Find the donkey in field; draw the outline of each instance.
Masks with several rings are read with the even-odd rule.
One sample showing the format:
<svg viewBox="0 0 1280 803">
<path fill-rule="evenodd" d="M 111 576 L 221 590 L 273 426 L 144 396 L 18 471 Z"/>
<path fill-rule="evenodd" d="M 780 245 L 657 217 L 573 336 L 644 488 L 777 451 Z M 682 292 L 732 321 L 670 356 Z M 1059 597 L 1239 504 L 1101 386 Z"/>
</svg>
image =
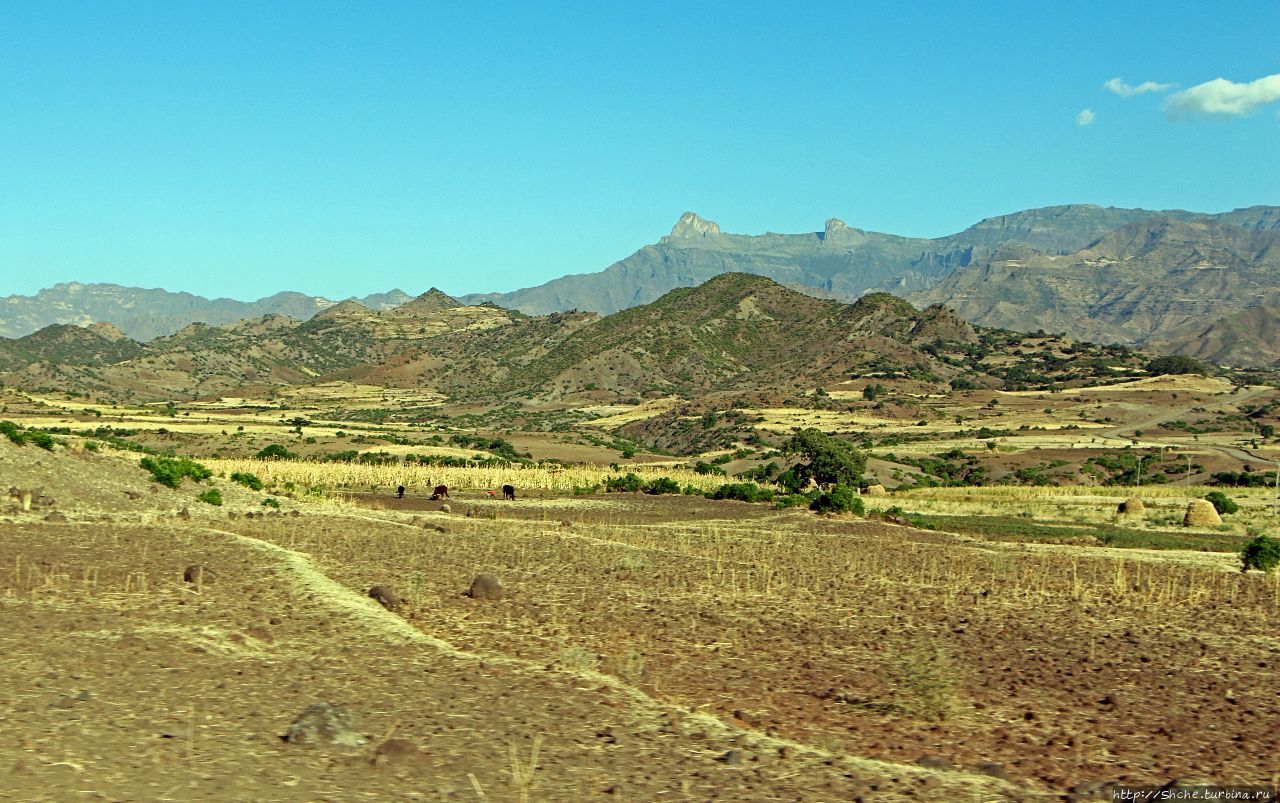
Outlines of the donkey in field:
<svg viewBox="0 0 1280 803">
<path fill-rule="evenodd" d="M 509 484 L 502 485 L 503 496 L 505 500 L 510 500 L 514 501 L 516 497 L 515 487 Z"/>
</svg>

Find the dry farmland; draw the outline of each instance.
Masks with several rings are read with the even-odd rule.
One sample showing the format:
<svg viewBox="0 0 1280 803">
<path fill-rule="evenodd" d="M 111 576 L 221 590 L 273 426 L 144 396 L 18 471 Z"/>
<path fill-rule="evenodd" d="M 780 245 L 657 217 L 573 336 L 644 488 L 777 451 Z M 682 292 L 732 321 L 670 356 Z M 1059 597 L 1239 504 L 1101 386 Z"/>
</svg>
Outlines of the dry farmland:
<svg viewBox="0 0 1280 803">
<path fill-rule="evenodd" d="M 0 441 L 0 469 L 11 491 L 0 537 L 0 701 L 8 790 L 24 799 L 62 800 L 89 791 L 107 799 L 794 800 L 1086 800 L 1116 783 L 1162 784 L 1185 778 L 1244 784 L 1280 782 L 1280 701 L 1274 689 L 1280 658 L 1280 573 L 1240 572 L 1239 550 L 1251 536 L 1276 528 L 1273 488 L 1229 489 L 1241 509 L 1215 525 L 1184 527 L 1182 515 L 1211 469 L 1238 468 L 1244 433 L 1181 442 L 1207 468 L 1170 474 L 1164 485 L 919 487 L 864 496 L 868 516 L 818 516 L 806 510 L 703 498 L 726 479 L 670 465 L 626 464 L 645 481 L 669 476 L 685 494 L 603 493 L 600 485 L 622 472 L 600 465 L 417 465 L 205 457 L 212 478 L 169 489 L 152 482 L 133 456 L 68 435 L 50 451 Z M 933 438 L 874 450 L 884 474 L 912 467 L 890 461 L 970 444 L 984 458 L 1039 465 L 1072 446 L 1079 432 L 1034 430 L 983 442 L 940 415 L 925 428 L 900 421 L 889 434 L 935 430 Z M 238 451 L 252 454 L 281 427 L 255 412 L 187 425 L 138 412 L 133 422 L 153 446 L 264 438 Z M 281 741 L 299 712 L 320 701 L 343 707 L 355 721 L 348 744 L 308 746 Z M 1118 442 L 1154 415 L 1145 406 L 1104 432 Z M 23 423 L 79 421 L 83 414 L 34 407 Z M 465 594 L 479 574 L 500 578 L 501 599 Z M 1011 416 L 1041 399 L 1007 394 L 997 415 Z M 334 446 L 352 437 L 329 424 L 311 429 Z M 774 409 L 762 429 L 807 420 Z M 375 448 L 430 453 L 423 444 L 386 441 Z M 253 492 L 229 479 L 247 471 L 266 484 Z M 516 502 L 490 495 L 507 482 L 517 487 Z M 428 498 L 435 484 L 449 485 L 447 501 Z M 1118 508 L 1135 497 L 1144 503 L 1138 515 Z M 224 504 L 198 501 L 212 485 Z"/>
</svg>

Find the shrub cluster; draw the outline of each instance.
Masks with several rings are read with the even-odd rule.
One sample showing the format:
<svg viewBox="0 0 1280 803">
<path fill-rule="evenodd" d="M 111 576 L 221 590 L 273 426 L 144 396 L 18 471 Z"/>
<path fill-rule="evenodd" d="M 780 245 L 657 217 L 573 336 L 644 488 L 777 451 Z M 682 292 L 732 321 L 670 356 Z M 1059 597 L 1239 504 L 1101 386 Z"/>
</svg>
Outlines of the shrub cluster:
<svg viewBox="0 0 1280 803">
<path fill-rule="evenodd" d="M 623 492 L 633 493 L 642 492 L 655 495 L 664 494 L 682 494 L 682 488 L 677 482 L 667 477 L 658 478 L 648 483 L 644 483 L 635 473 L 629 473 L 623 476 L 607 478 L 605 482 L 605 491 L 610 493 Z M 575 494 L 579 490 L 575 488 Z"/>
<path fill-rule="evenodd" d="M 246 472 L 235 472 L 230 475 L 231 481 L 238 483 L 254 491 L 260 491 L 264 487 L 262 481 L 254 474 Z"/>
<path fill-rule="evenodd" d="M 212 488 L 197 496 L 197 500 L 215 506 L 221 506 L 223 502 L 219 489 Z"/>
<path fill-rule="evenodd" d="M 863 503 L 854 487 L 842 484 L 837 484 L 828 491 L 821 494 L 810 503 L 810 509 L 819 513 L 838 513 L 851 512 L 862 516 L 865 511 Z"/>
<path fill-rule="evenodd" d="M 25 431 L 12 421 L 0 421 L 0 433 L 13 443 L 20 446 L 26 443 L 31 443 L 48 451 L 52 451 L 56 442 L 49 433 L 36 431 Z"/>
<path fill-rule="evenodd" d="M 1247 544 L 1241 552 L 1242 570 L 1257 569 L 1268 572 L 1280 566 L 1280 540 L 1263 535 L 1259 535 Z"/>
<path fill-rule="evenodd" d="M 707 494 L 707 498 L 718 499 L 728 499 L 749 502 L 762 502 L 773 501 L 774 497 L 773 491 L 750 482 L 742 483 L 727 483 L 722 485 L 713 492 Z"/>
<path fill-rule="evenodd" d="M 208 468 L 196 462 L 186 458 L 154 457 L 146 457 L 141 460 L 140 465 L 152 474 L 153 479 L 157 482 L 168 487 L 177 489 L 184 477 L 189 477 L 198 482 L 211 477 L 212 473 Z"/>
<path fill-rule="evenodd" d="M 291 452 L 284 446 L 280 444 L 272 444 L 259 451 L 256 455 L 256 459 L 293 459 L 298 457 L 297 453 Z"/>
<path fill-rule="evenodd" d="M 1220 491 L 1214 491 L 1207 494 L 1204 498 L 1208 501 L 1212 503 L 1215 509 L 1220 515 L 1236 513 L 1239 509 L 1239 505 Z"/>
</svg>

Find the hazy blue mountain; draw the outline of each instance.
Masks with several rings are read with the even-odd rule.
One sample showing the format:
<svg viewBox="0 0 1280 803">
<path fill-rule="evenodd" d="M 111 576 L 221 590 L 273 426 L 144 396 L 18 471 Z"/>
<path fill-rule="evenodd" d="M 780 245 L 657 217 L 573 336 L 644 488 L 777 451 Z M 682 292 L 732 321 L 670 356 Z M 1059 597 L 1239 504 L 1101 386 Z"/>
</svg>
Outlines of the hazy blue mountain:
<svg viewBox="0 0 1280 803">
<path fill-rule="evenodd" d="M 174 333 L 194 322 L 218 325 L 275 314 L 306 320 L 337 302 L 321 297 L 287 291 L 249 302 L 226 298 L 210 299 L 184 292 L 126 287 L 114 284 L 84 284 L 72 282 L 57 284 L 32 296 L 12 295 L 0 298 L 0 336 L 14 338 L 23 336 L 53 324 L 89 325 L 96 322 L 109 322 L 132 339 L 143 342 Z M 375 310 L 391 308 L 410 300 L 411 296 L 399 290 L 361 298 L 361 304 Z"/>
</svg>

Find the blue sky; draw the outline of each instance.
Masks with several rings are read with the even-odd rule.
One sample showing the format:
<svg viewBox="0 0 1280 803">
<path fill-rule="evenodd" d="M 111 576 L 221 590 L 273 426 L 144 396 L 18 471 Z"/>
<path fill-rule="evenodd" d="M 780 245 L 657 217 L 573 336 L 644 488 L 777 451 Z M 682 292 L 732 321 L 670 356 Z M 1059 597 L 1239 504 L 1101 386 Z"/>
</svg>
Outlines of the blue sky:
<svg viewBox="0 0 1280 803">
<path fill-rule="evenodd" d="M 1280 76 L 1280 3 L 1179 2 L 973 3 L 529 3 L 43 2 L 7 2 L 0 17 L 0 294 L 28 293 L 60 281 L 104 281 L 248 299 L 289 288 L 334 297 L 437 286 L 451 293 L 515 289 L 569 273 L 597 271 L 666 233 L 684 210 L 694 210 L 736 233 L 816 231 L 832 215 L 860 228 L 919 236 L 943 236 L 985 217 L 1031 207 L 1072 202 L 1217 211 L 1280 200 Z"/>
</svg>

